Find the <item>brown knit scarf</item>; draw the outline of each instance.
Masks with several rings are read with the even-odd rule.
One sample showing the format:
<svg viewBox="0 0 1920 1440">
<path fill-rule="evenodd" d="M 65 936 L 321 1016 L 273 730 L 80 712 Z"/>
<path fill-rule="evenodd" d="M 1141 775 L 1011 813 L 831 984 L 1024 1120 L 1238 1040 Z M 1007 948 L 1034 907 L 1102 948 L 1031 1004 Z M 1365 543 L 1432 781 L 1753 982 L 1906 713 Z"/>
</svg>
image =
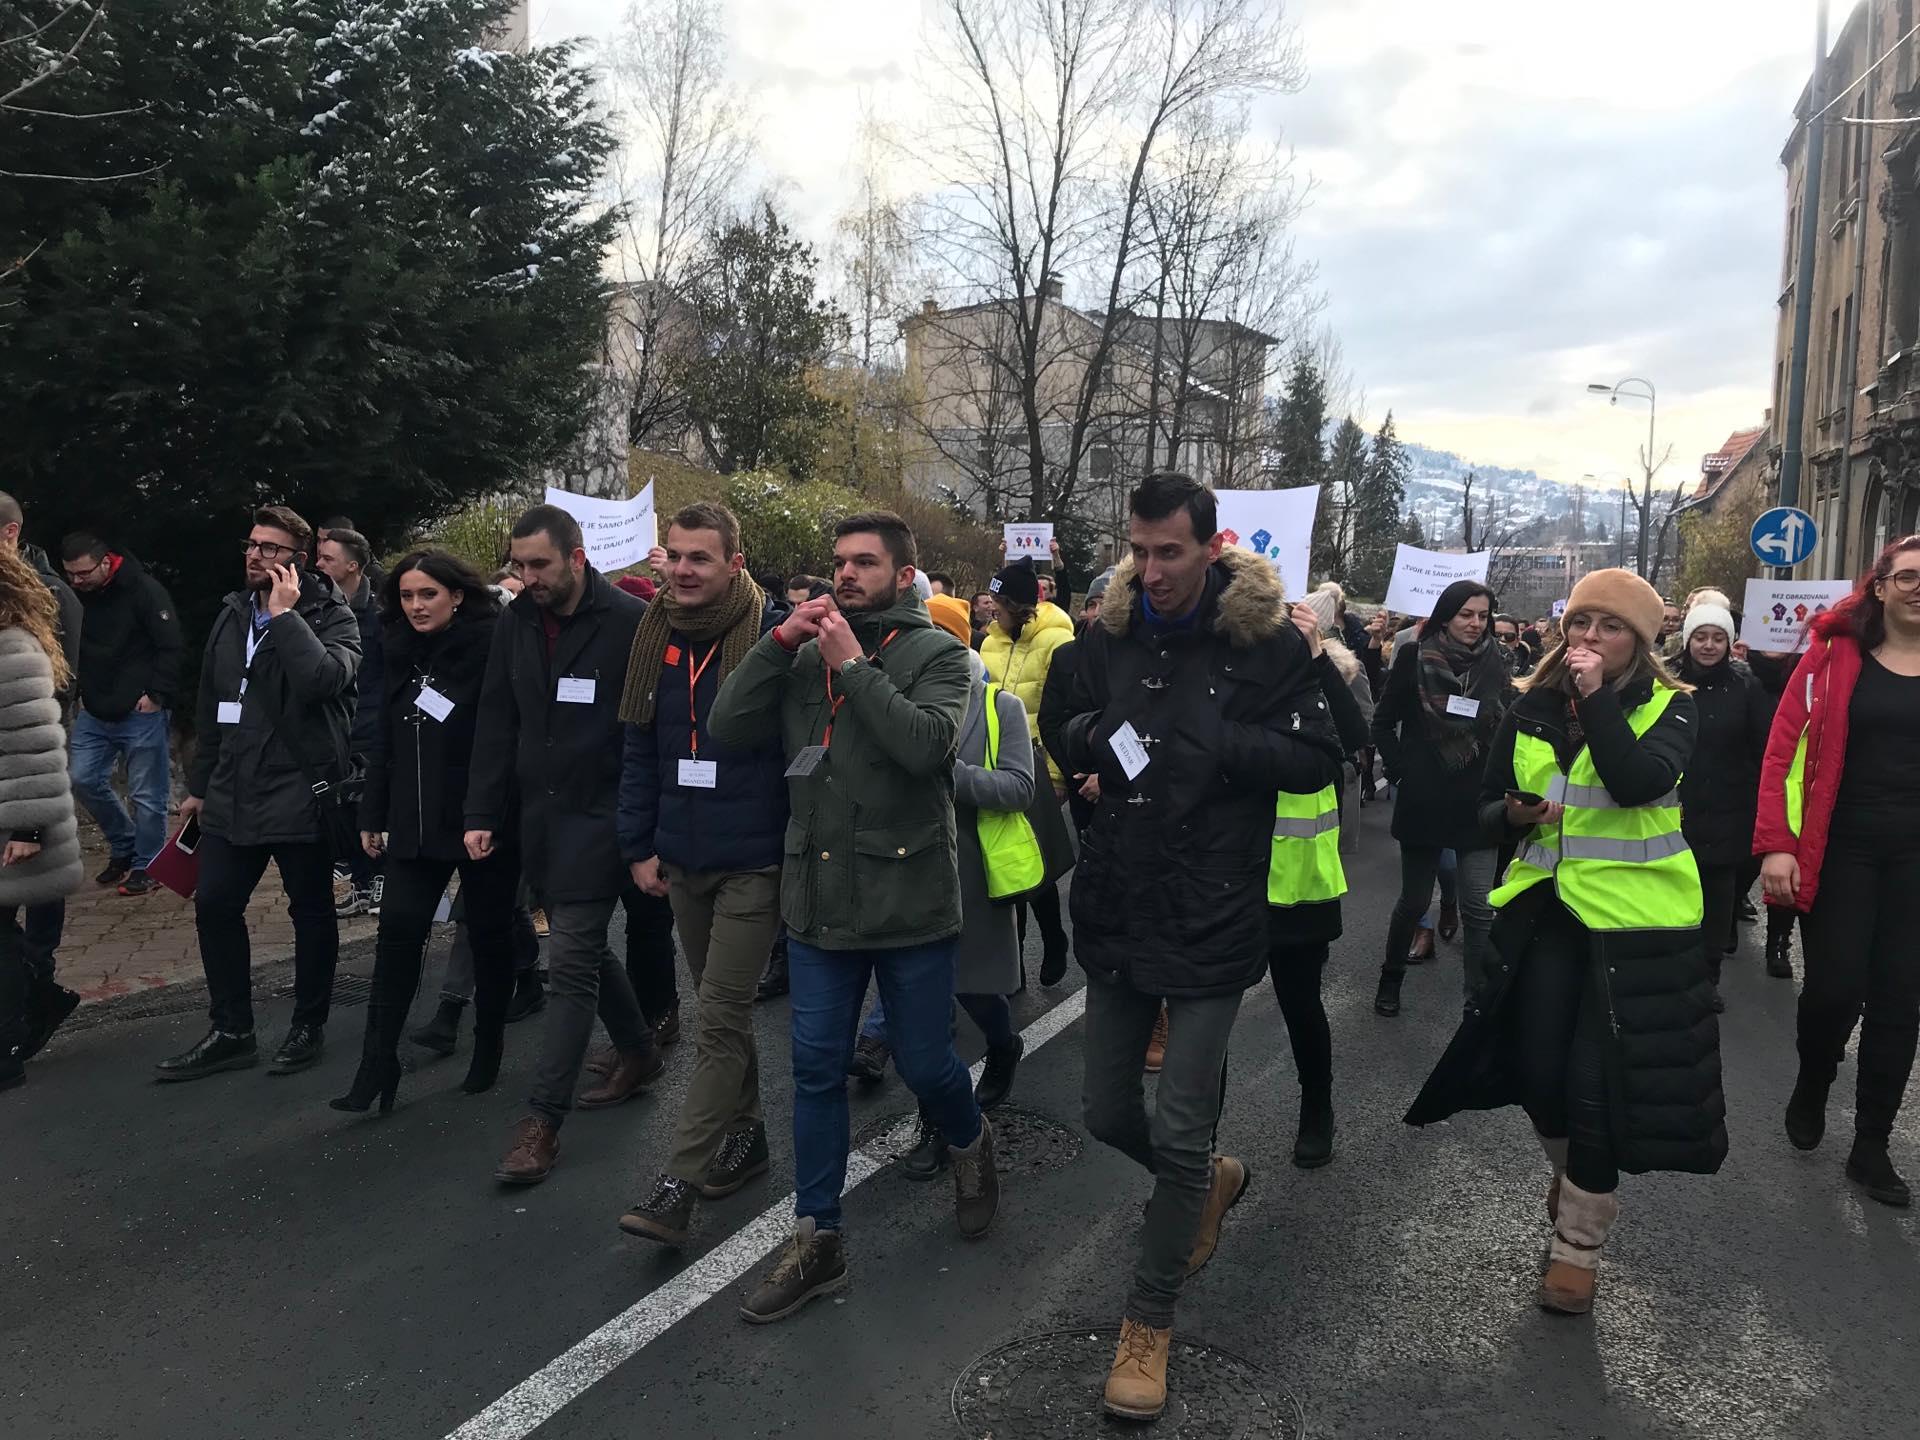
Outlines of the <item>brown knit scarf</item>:
<svg viewBox="0 0 1920 1440">
<path fill-rule="evenodd" d="M 678 605 L 665 587 L 648 607 L 636 630 L 620 712 L 621 719 L 647 728 L 653 725 L 658 685 L 671 635 L 677 632 L 696 644 L 719 637 L 721 646 L 717 680 L 723 683 L 758 640 L 765 603 L 764 593 L 744 569 L 734 574 L 728 588 L 714 604 L 697 608 Z"/>
</svg>

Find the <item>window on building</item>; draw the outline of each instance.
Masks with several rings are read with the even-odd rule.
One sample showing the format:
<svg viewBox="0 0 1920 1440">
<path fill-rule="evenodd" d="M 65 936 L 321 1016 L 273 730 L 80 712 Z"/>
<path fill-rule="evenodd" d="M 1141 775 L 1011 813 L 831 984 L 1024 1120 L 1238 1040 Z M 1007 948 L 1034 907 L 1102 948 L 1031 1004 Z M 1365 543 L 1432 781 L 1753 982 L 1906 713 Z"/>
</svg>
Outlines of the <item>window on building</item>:
<svg viewBox="0 0 1920 1440">
<path fill-rule="evenodd" d="M 1110 478 L 1113 472 L 1113 456 L 1111 446 L 1097 444 L 1090 447 L 1088 454 L 1088 472 L 1091 478 L 1098 480 Z"/>
<path fill-rule="evenodd" d="M 1831 397 L 1837 386 L 1840 327 L 1840 311 L 1837 306 L 1830 315 L 1827 339 L 1824 393 Z M 1830 404 L 1828 410 L 1836 407 Z"/>
<path fill-rule="evenodd" d="M 1785 244 L 1781 285 L 1783 290 L 1793 283 L 1800 226 L 1800 201 L 1796 198 L 1791 202 Z"/>
</svg>

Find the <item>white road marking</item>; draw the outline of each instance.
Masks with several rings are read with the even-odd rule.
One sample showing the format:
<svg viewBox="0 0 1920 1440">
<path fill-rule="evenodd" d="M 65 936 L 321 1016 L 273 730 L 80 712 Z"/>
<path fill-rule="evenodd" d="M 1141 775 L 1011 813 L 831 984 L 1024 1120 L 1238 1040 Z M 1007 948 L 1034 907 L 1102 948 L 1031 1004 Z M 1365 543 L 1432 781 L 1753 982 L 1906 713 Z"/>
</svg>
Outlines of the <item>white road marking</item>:
<svg viewBox="0 0 1920 1440">
<path fill-rule="evenodd" d="M 690 1314 L 743 1278 L 792 1235 L 795 1195 L 791 1193 L 681 1272 L 565 1351 L 454 1431 L 446 1440 L 521 1440 Z M 911 1120 L 850 1154 L 844 1194 L 882 1170 L 913 1128 Z M 1021 1033 L 1028 1056 L 1046 1044 L 1084 1014 L 1084 987 L 1043 1013 Z M 977 1062 L 970 1073 L 977 1082 L 982 1066 Z"/>
</svg>

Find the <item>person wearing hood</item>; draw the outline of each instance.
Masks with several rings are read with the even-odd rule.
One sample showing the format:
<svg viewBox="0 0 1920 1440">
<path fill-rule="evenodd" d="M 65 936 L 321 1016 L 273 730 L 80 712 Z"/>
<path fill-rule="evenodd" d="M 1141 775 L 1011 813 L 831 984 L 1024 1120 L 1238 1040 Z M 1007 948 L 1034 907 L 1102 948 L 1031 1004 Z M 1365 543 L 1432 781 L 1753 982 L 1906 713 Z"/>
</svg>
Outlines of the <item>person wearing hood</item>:
<svg viewBox="0 0 1920 1440">
<path fill-rule="evenodd" d="M 1492 911 L 1488 903 L 1498 859 L 1494 843 L 1483 834 L 1478 819 L 1479 777 L 1513 693 L 1512 669 L 1490 633 L 1494 594 L 1482 583 L 1458 580 L 1441 593 L 1414 641 L 1396 647 L 1388 681 L 1372 720 L 1372 736 L 1396 789 L 1392 833 L 1401 846 L 1401 888 L 1388 926 L 1386 950 L 1374 1008 L 1382 1017 L 1399 1015 L 1401 987 L 1419 919 L 1431 902 L 1444 851 L 1455 852 L 1463 942 L 1464 991 L 1470 996 L 1485 970 Z"/>
<path fill-rule="evenodd" d="M 1068 794 L 1067 779 L 1057 761 L 1047 755 L 1039 739 L 1039 718 L 1046 682 L 1057 652 L 1074 639 L 1074 625 L 1065 612 L 1040 597 L 1040 578 L 1031 560 L 1024 558 L 1003 568 L 990 583 L 995 615 L 979 648 L 992 682 L 1019 698 L 1026 710 L 1030 741 L 1038 748 L 1047 783 L 1037 786 L 1028 814 L 1046 859 L 1047 883 L 1019 902 L 1019 926 L 1023 941 L 1029 909 L 1039 924 L 1044 948 L 1040 984 L 1054 986 L 1065 976 L 1069 947 L 1060 909 L 1057 882 L 1074 867 L 1073 844 L 1061 808 Z"/>
<path fill-rule="evenodd" d="M 244 910 L 270 862 L 277 866 L 288 899 L 295 939 L 295 1004 L 288 1031 L 268 1068 L 277 1075 L 307 1069 L 320 1060 L 339 942 L 332 887 L 333 849 L 314 786 L 335 785 L 347 774 L 361 642 L 358 620 L 332 580 L 308 566 L 314 544 L 310 525 L 287 506 L 259 508 L 243 548 L 245 585 L 225 598 L 204 645 L 196 710 L 197 745 L 179 815 L 199 823 L 196 921 L 210 1004 L 211 1029 L 196 1045 L 156 1066 L 157 1080 L 183 1081 L 256 1064 L 250 946 Z"/>
<path fill-rule="evenodd" d="M 1677 676 L 1693 687 L 1699 727 L 1694 754 L 1680 785 L 1684 835 L 1699 868 L 1703 895 L 1702 946 L 1713 978 L 1715 1011 L 1725 1009 L 1719 988 L 1723 956 L 1737 948 L 1737 903 L 1751 852 L 1761 770 L 1773 709 L 1757 679 L 1730 655 L 1738 626 L 1726 608 L 1714 602 L 1694 603 L 1685 616 Z"/>
</svg>

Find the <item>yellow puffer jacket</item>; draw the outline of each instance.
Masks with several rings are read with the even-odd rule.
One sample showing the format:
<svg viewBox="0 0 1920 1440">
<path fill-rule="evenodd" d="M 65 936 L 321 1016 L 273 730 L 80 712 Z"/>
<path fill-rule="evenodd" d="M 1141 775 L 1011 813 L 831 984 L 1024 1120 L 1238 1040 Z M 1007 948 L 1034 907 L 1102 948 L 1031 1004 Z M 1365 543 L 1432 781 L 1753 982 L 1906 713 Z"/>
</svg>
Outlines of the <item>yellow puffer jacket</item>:
<svg viewBox="0 0 1920 1440">
<path fill-rule="evenodd" d="M 1037 725 L 1043 690 L 1055 651 L 1074 638 L 1075 628 L 1069 616 L 1054 604 L 1041 602 L 1033 619 L 1024 626 L 1017 642 L 1012 640 L 998 620 L 989 625 L 980 648 L 990 679 L 1021 700 L 1026 710 L 1030 734 L 1038 742 Z M 1064 775 L 1049 755 L 1047 768 L 1055 785 L 1064 783 Z"/>
</svg>

